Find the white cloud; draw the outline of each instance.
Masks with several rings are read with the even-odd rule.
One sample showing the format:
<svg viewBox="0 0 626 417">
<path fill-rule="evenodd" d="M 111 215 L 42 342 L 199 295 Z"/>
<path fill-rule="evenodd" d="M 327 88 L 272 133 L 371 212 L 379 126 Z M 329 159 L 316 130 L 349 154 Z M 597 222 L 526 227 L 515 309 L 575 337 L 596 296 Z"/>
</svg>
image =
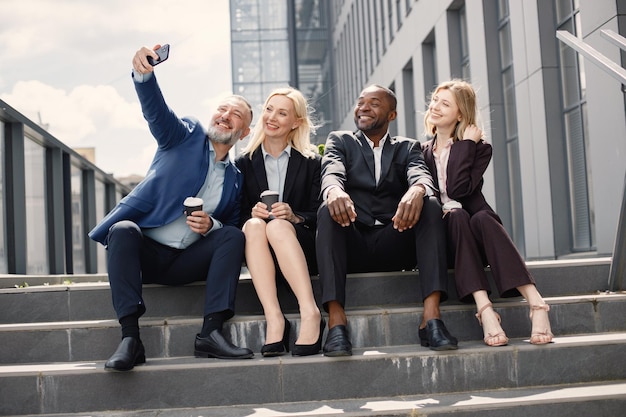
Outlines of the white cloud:
<svg viewBox="0 0 626 417">
<path fill-rule="evenodd" d="M 146 172 L 155 149 L 154 142 L 143 119 L 130 76 L 131 59 L 138 48 L 159 43 L 171 43 L 170 59 L 156 69 L 158 80 L 167 102 L 180 116 L 193 115 L 206 123 L 220 98 L 231 92 L 229 0 L 187 0 L 179 2 L 168 0 L 118 0 L 98 1 L 76 0 L 0 0 L 0 61 L 2 68 L 0 79 L 0 98 L 33 120 L 38 122 L 39 114 L 56 138 L 72 147 L 92 146 L 96 148 L 96 164 L 105 171 L 120 175 Z"/>
<path fill-rule="evenodd" d="M 46 85 L 38 81 L 17 82 L 11 93 L 1 95 L 0 98 L 9 103 L 19 111 L 31 119 L 48 125 L 49 132 L 58 139 L 70 146 L 84 146 L 89 144 L 89 136 L 98 131 L 118 129 L 145 129 L 145 123 L 142 118 L 139 106 L 136 102 L 127 102 L 111 86 L 79 86 L 69 92 Z"/>
</svg>

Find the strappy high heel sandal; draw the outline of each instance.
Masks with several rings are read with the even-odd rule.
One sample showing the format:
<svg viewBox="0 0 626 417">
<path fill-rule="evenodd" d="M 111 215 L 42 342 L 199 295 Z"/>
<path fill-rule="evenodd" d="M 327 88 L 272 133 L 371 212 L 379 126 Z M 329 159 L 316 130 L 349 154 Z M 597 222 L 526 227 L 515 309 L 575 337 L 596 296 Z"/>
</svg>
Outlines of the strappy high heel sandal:
<svg viewBox="0 0 626 417">
<path fill-rule="evenodd" d="M 551 343 L 554 336 L 551 330 L 548 316 L 548 326 L 542 331 L 536 331 L 533 325 L 530 340 L 531 344 L 539 345 Z M 540 305 L 531 305 L 530 318 L 532 322 L 534 312 L 541 310 L 545 311 L 547 316 L 550 309 L 549 304 L 544 304 Z M 548 339 L 544 339 L 545 336 Z"/>
<path fill-rule="evenodd" d="M 487 333 L 483 340 L 486 345 L 492 347 L 503 346 L 507 345 L 509 340 L 504 331 L 501 331 L 495 334 Z M 482 328 L 482 313 L 488 308 L 493 308 L 492 303 L 488 303 L 481 308 L 475 315 Z M 495 314 L 499 323 L 501 323 L 501 318 L 499 314 L 494 310 L 494 314 Z M 502 338 L 505 340 L 499 342 L 497 341 Z"/>
</svg>

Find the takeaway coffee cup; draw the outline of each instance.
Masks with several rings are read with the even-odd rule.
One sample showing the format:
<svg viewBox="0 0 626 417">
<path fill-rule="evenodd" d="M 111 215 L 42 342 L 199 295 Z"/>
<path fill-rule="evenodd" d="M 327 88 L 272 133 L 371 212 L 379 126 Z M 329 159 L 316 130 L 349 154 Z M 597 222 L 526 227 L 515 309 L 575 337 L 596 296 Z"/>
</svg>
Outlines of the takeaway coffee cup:
<svg viewBox="0 0 626 417">
<path fill-rule="evenodd" d="M 274 203 L 278 202 L 279 194 L 278 192 L 274 191 L 267 190 L 263 192 L 262 192 L 260 197 L 262 202 L 267 205 L 267 210 L 271 212 L 271 207 Z"/>
<path fill-rule="evenodd" d="M 184 208 L 185 206 L 184 213 L 188 216 L 189 216 L 195 211 L 202 211 L 203 209 L 203 201 L 201 198 L 193 197 L 187 197 L 184 201 Z"/>
<path fill-rule="evenodd" d="M 263 192 L 262 192 L 260 197 L 262 203 L 266 204 L 267 208 L 267 210 L 271 212 L 271 208 L 274 203 L 278 202 L 279 194 L 278 192 L 274 191 L 267 190 Z M 271 213 L 269 216 L 269 220 L 275 219 L 274 218 L 274 217 Z"/>
</svg>

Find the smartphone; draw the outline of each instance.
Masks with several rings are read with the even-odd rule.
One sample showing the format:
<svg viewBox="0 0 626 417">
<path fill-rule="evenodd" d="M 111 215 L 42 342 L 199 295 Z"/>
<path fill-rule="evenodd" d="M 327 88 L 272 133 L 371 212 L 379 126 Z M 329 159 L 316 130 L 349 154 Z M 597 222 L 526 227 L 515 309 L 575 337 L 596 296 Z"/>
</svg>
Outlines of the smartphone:
<svg viewBox="0 0 626 417">
<path fill-rule="evenodd" d="M 147 59 L 150 65 L 154 66 L 159 64 L 163 62 L 168 59 L 170 46 L 169 44 L 165 44 L 155 51 L 157 54 L 159 58 L 155 60 L 153 57 L 149 56 L 148 55 Z"/>
</svg>

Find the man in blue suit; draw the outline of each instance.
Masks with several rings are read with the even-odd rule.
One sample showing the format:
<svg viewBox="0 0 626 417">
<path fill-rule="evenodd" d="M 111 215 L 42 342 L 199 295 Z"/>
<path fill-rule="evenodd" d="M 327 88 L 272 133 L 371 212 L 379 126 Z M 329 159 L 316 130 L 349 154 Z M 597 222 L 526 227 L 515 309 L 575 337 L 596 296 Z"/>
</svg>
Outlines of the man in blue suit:
<svg viewBox="0 0 626 417">
<path fill-rule="evenodd" d="M 178 285 L 204 280 L 206 284 L 203 326 L 195 341 L 196 357 L 235 358 L 252 358 L 252 350 L 235 346 L 222 335 L 222 324 L 234 315 L 234 302 L 244 251 L 244 235 L 238 227 L 242 174 L 229 159 L 228 152 L 234 144 L 248 134 L 253 115 L 250 104 L 241 96 L 230 96 L 220 103 L 206 130 L 195 118 L 178 118 L 165 102 L 147 57 L 159 58 L 154 50 L 144 47 L 137 51 L 133 59 L 133 78 L 143 114 L 158 145 L 156 153 L 146 176 L 88 235 L 105 246 L 108 253 L 108 272 L 114 308 L 122 328 L 122 340 L 117 349 L 105 365 L 105 370 L 126 371 L 145 362 L 145 351 L 140 338 L 138 320 L 146 310 L 142 296 L 142 283 Z M 183 202 L 188 196 L 203 198 L 203 209 L 193 212 L 188 217 L 184 212 Z"/>
</svg>

